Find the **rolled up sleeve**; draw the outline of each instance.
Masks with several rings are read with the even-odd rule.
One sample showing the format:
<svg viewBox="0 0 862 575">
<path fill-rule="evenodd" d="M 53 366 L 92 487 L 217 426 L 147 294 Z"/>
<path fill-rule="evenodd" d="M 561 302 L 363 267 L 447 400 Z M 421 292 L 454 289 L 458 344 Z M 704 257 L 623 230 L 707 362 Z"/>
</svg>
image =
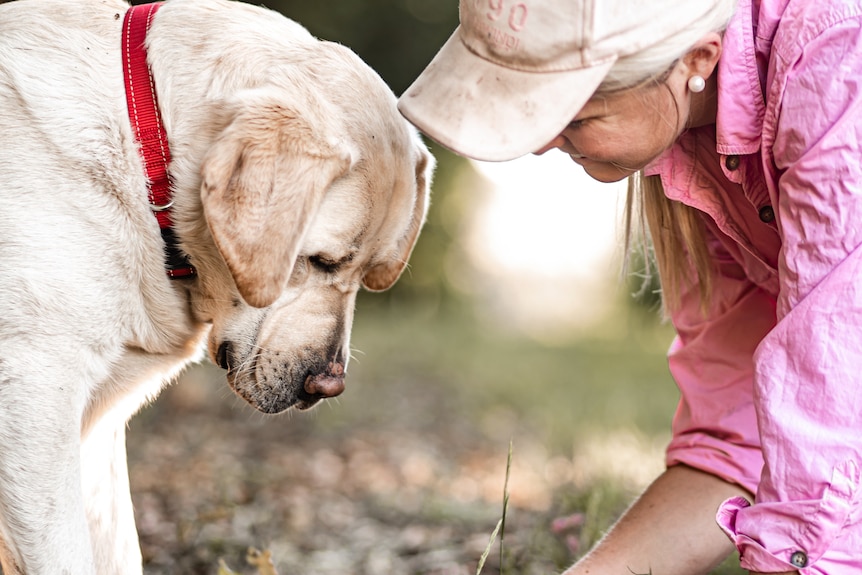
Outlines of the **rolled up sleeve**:
<svg viewBox="0 0 862 575">
<path fill-rule="evenodd" d="M 860 513 L 860 469 L 862 465 L 862 178 L 862 28 L 856 17 L 840 20 L 811 38 L 794 38 L 800 46 L 794 59 L 781 60 L 772 98 L 781 100 L 771 158 L 780 176 L 775 193 L 783 244 L 779 267 L 781 287 L 776 309 L 777 324 L 756 349 L 754 396 L 765 464 L 754 505 L 738 499 L 727 501 L 718 512 L 718 521 L 740 551 L 742 567 L 761 573 L 797 569 L 805 575 L 839 575 L 862 572 L 862 523 Z"/>
<path fill-rule="evenodd" d="M 860 522 L 860 464 L 862 457 L 862 304 L 862 249 L 857 249 L 831 272 L 816 288 L 786 314 L 755 352 L 756 378 L 755 396 L 766 465 L 753 507 L 728 501 L 719 512 L 719 522 L 740 550 L 743 568 L 764 572 L 800 568 L 805 575 L 861 572 L 862 526 Z"/>
</svg>

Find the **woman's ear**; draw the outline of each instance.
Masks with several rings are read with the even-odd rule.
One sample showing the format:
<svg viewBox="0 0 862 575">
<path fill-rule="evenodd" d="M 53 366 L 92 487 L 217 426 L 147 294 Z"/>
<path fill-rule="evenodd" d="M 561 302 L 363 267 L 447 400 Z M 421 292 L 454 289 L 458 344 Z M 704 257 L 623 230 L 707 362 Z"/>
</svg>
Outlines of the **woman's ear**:
<svg viewBox="0 0 862 575">
<path fill-rule="evenodd" d="M 684 98 L 687 93 L 688 110 L 685 123 L 687 127 L 691 128 L 715 123 L 717 112 L 717 76 L 716 71 L 722 52 L 722 36 L 714 31 L 702 37 L 681 59 L 676 71 L 677 98 Z"/>
<path fill-rule="evenodd" d="M 723 47 L 722 36 L 716 32 L 710 32 L 703 37 L 694 46 L 682 59 L 687 69 L 688 75 L 698 75 L 707 80 L 714 73 L 720 59 Z"/>
</svg>

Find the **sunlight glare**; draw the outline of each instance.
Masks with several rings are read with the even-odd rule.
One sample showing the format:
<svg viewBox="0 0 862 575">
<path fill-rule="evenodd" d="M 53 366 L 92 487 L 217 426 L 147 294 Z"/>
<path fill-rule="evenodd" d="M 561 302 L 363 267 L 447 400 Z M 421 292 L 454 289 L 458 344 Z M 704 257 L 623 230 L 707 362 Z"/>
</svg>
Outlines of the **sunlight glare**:
<svg viewBox="0 0 862 575">
<path fill-rule="evenodd" d="M 494 290 L 503 309 L 514 314 L 516 321 L 536 335 L 560 329 L 590 325 L 600 321 L 612 301 L 621 263 L 620 223 L 625 197 L 626 183 L 605 184 L 594 181 L 563 153 L 551 152 L 542 156 L 529 155 L 514 161 L 501 163 L 473 162 L 474 168 L 492 184 L 485 199 L 478 207 L 467 238 L 467 249 L 474 266 L 495 280 Z"/>
</svg>

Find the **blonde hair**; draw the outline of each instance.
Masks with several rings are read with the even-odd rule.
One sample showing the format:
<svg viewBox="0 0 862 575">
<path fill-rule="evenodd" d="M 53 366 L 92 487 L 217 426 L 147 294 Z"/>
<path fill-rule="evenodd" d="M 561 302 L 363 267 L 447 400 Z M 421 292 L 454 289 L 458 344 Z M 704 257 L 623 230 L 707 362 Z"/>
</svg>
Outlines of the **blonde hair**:
<svg viewBox="0 0 862 575">
<path fill-rule="evenodd" d="M 679 307 L 683 293 L 697 281 L 702 311 L 707 309 L 711 294 L 713 266 L 705 241 L 702 212 L 667 198 L 659 176 L 645 176 L 642 171 L 629 178 L 625 228 L 627 263 L 631 252 L 633 231 L 639 226 L 643 241 L 639 242 L 647 254 L 651 246 L 661 285 L 663 312 L 668 313 Z M 703 17 L 675 36 L 617 61 L 595 93 L 600 94 L 635 88 L 649 84 L 660 85 L 664 84 L 672 68 L 708 32 L 723 32 L 736 8 L 736 0 L 715 0 L 712 7 Z M 644 285 L 649 285 L 649 263 Z M 653 258 L 645 257 L 647 263 Z"/>
</svg>

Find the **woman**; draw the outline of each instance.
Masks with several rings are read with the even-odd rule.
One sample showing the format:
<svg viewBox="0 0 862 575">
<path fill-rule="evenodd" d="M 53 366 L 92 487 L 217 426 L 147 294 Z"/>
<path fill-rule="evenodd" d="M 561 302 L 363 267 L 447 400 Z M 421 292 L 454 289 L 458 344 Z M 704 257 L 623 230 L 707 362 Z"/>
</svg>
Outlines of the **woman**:
<svg viewBox="0 0 862 575">
<path fill-rule="evenodd" d="M 862 0 L 622 0 L 620 0 L 460 0 L 461 26 L 398 103 L 403 113 L 426 134 L 462 155 L 484 160 L 505 160 L 558 147 L 598 180 L 610 182 L 629 177 L 648 224 L 662 282 L 664 305 L 678 333 L 669 352 L 669 367 L 682 392 L 664 472 L 596 547 L 566 575 L 648 573 L 659 575 L 706 573 L 737 547 L 743 568 L 755 573 L 862 574 L 862 385 L 862 167 Z"/>
</svg>

